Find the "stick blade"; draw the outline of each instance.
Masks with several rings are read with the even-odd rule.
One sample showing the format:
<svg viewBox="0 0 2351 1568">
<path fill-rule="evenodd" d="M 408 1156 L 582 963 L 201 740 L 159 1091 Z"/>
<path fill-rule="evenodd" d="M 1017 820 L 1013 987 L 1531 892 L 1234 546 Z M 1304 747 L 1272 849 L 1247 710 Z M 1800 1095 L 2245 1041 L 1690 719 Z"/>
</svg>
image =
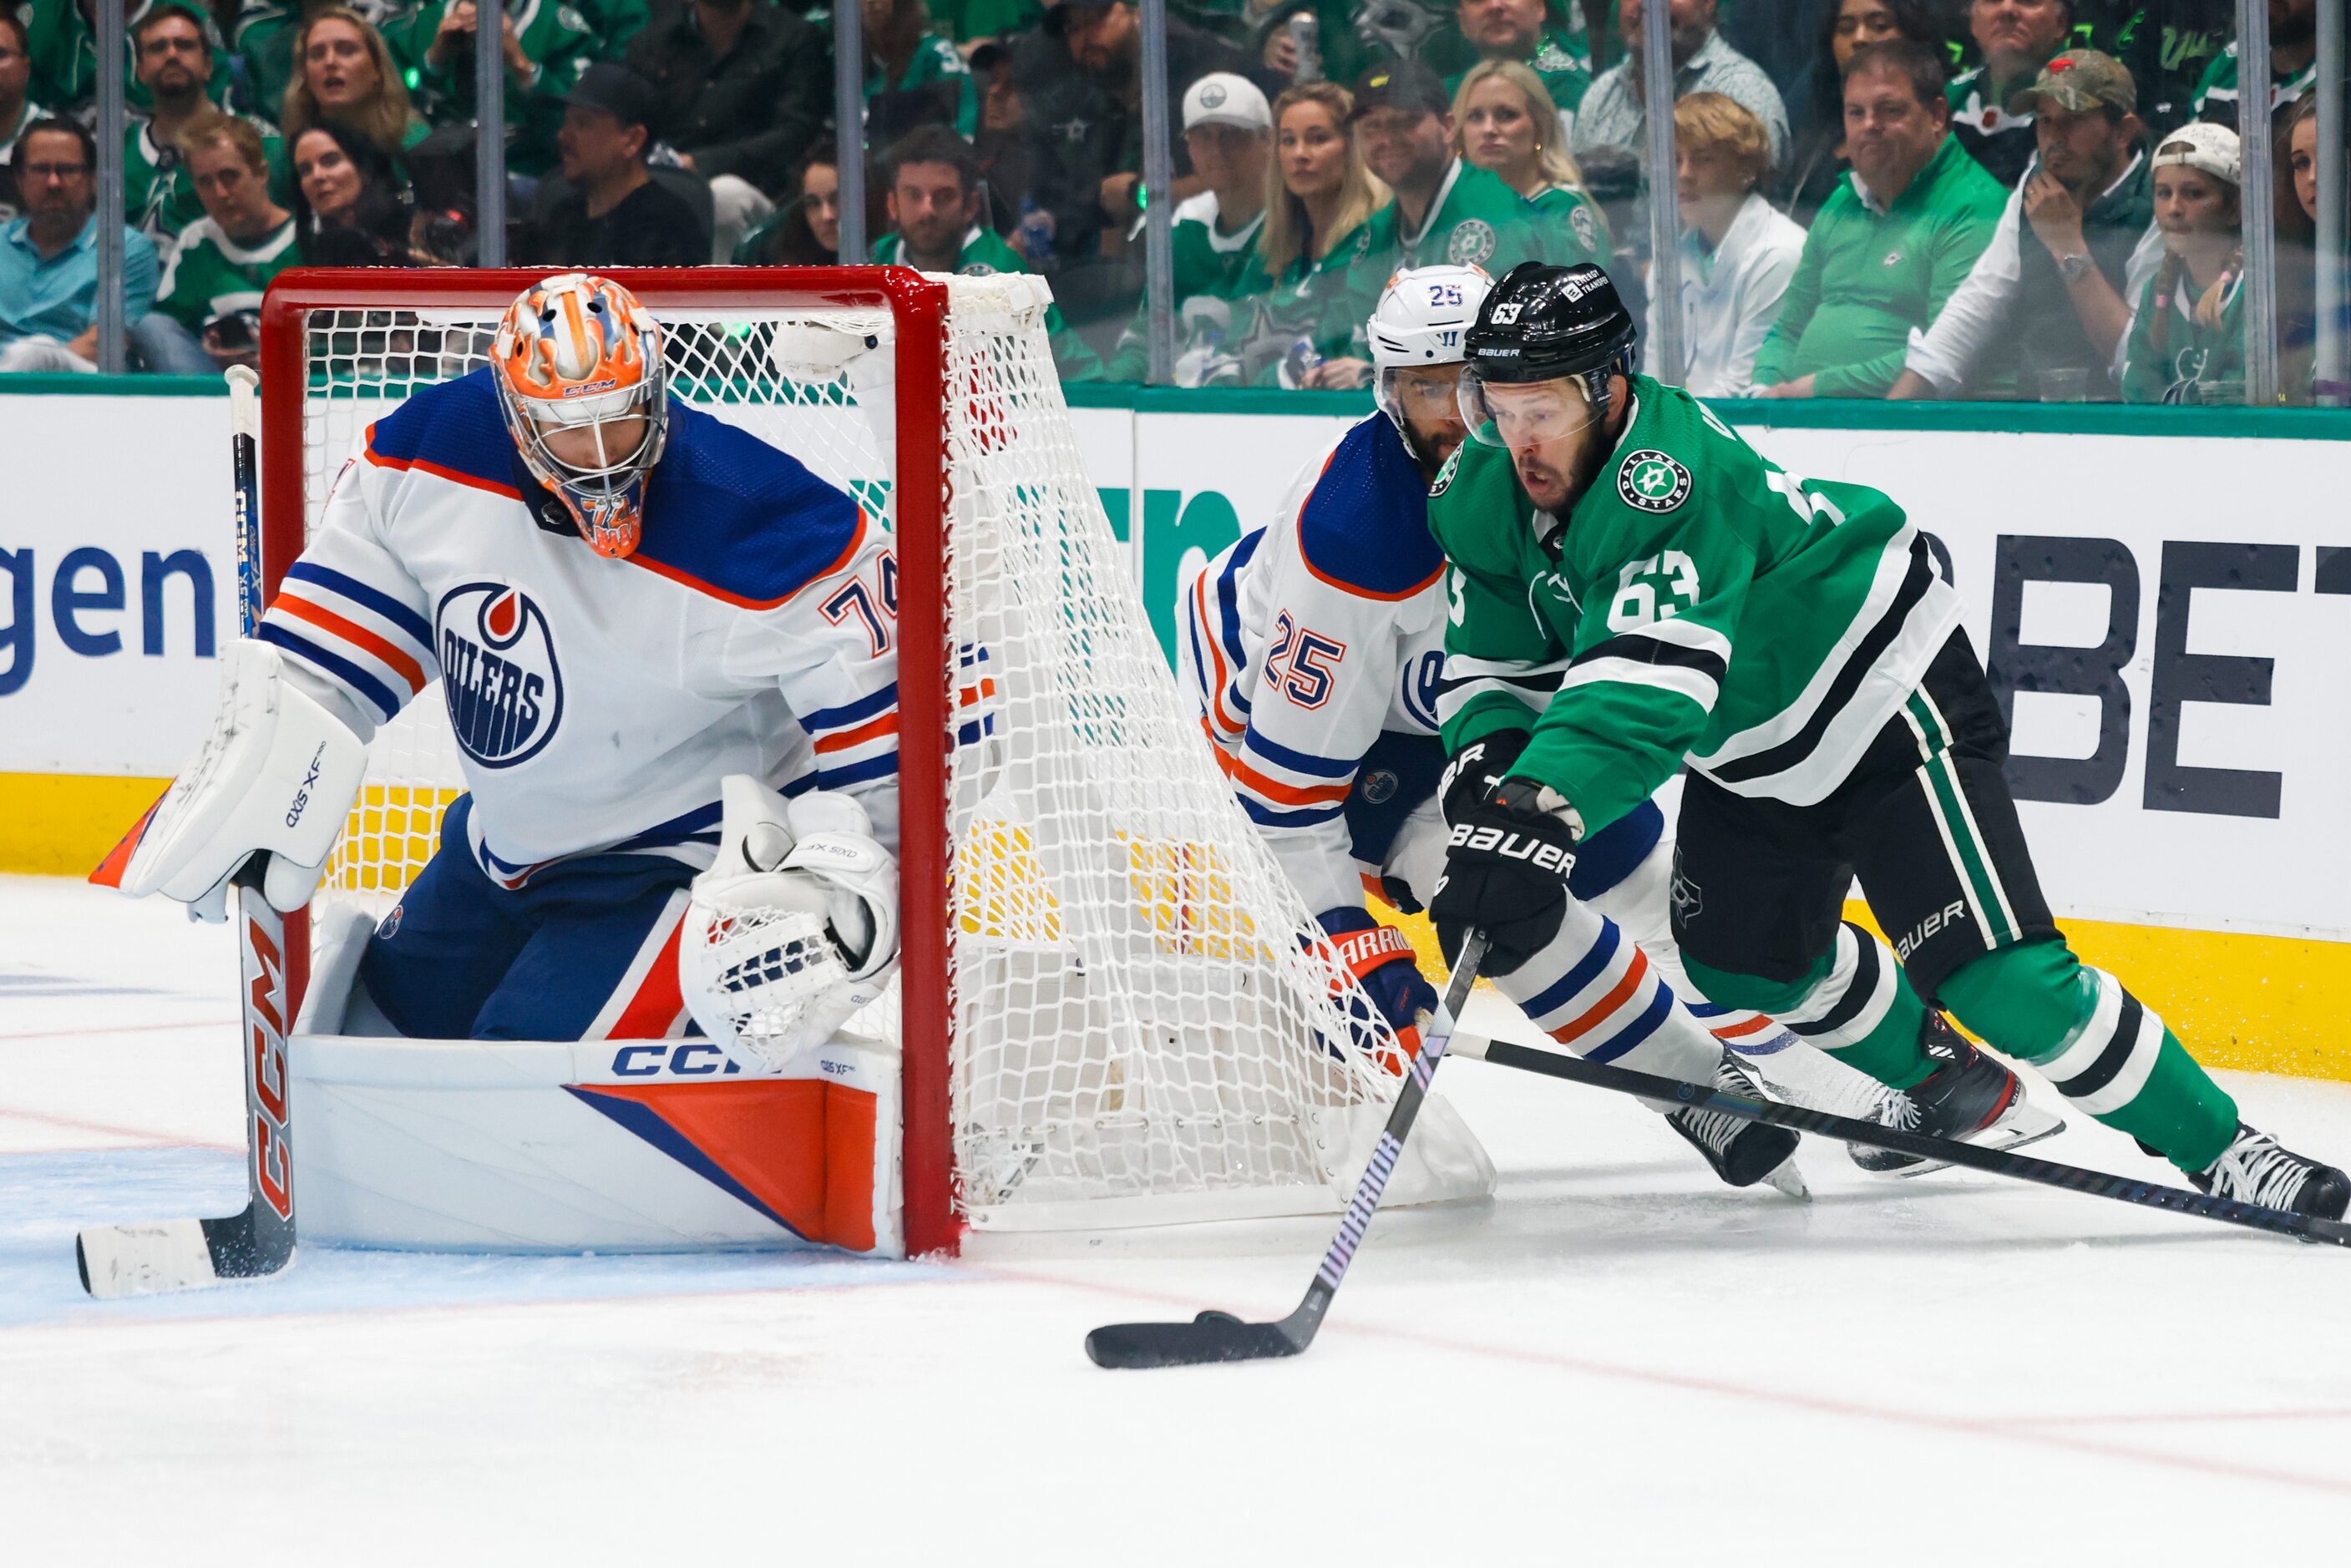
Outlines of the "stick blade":
<svg viewBox="0 0 2351 1568">
<path fill-rule="evenodd" d="M 95 1299 L 106 1300 L 198 1289 L 277 1274 L 291 1262 L 291 1232 L 259 1233 L 249 1211 L 220 1220 L 186 1220 L 90 1227 L 76 1236 L 77 1266 L 85 1290 Z"/>
<path fill-rule="evenodd" d="M 1111 1369 L 1141 1369 L 1277 1358 L 1299 1355 L 1306 1343 L 1290 1333 L 1285 1324 L 1251 1324 L 1217 1311 L 1206 1311 L 1190 1323 L 1137 1323 L 1105 1325 L 1092 1330 L 1084 1340 L 1088 1356 L 1099 1366 Z"/>
</svg>

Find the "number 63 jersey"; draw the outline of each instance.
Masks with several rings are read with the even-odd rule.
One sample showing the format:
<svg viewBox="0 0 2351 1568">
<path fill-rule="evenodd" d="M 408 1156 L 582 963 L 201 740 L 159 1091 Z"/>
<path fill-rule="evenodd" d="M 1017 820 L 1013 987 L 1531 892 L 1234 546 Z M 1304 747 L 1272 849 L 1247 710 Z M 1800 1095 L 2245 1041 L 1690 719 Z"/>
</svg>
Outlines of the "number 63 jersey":
<svg viewBox="0 0 2351 1568">
<path fill-rule="evenodd" d="M 486 369 L 417 393 L 373 426 L 337 479 L 315 532 L 267 612 L 258 635 L 286 651 L 290 676 L 337 708 L 365 740 L 432 682 L 441 686 L 473 803 L 468 845 L 486 874 L 512 888 L 550 862 L 587 853 L 646 853 L 706 867 L 717 844 L 720 779 L 739 771 L 791 793 L 812 787 L 850 791 L 867 807 L 878 838 L 894 846 L 897 832 L 896 577 L 887 539 L 849 496 L 747 432 L 672 400 L 666 449 L 646 483 L 642 545 L 625 560 L 601 556 L 575 534 L 567 512 L 521 468 Z"/>
<path fill-rule="evenodd" d="M 1518 479 L 1509 452 L 1471 441 L 1431 487 L 1430 524 L 1451 563 L 1442 723 L 1452 751 L 1500 728 L 1533 729 L 1513 773 L 1556 788 L 1594 833 L 1645 800 L 1685 763 L 1732 793 L 1809 806 L 1830 794 L 1908 698 L 1959 618 L 1958 596 L 1938 569 L 1926 538 L 1886 495 L 1861 485 L 1802 479 L 1771 465 L 1691 395 L 1637 375 L 1628 380 L 1635 405 L 1623 433 L 1564 520 L 1537 508 Z"/>
<path fill-rule="evenodd" d="M 1430 800 L 1444 762 L 1436 702 L 1444 656 L 1443 560 L 1428 528 L 1426 480 L 1389 420 L 1377 413 L 1358 422 L 1298 472 L 1270 524 L 1245 534 L 1186 587 L 1178 616 L 1178 662 L 1200 699 L 1204 723 L 1239 800 L 1312 912 L 1361 907 L 1365 879 L 1375 879 L 1410 811 Z"/>
</svg>

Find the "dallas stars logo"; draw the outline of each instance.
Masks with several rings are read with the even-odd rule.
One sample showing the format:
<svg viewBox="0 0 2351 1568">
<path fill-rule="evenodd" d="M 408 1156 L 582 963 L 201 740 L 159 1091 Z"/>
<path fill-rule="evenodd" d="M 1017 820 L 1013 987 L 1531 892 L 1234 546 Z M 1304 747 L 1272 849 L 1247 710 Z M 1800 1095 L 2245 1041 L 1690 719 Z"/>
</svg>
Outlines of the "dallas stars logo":
<svg viewBox="0 0 2351 1568">
<path fill-rule="evenodd" d="M 1617 486 L 1621 499 L 1627 504 L 1646 513 L 1661 514 L 1673 510 L 1686 500 L 1692 487 L 1692 474 L 1683 464 L 1665 452 L 1649 448 L 1628 454 L 1617 472 Z"/>
</svg>

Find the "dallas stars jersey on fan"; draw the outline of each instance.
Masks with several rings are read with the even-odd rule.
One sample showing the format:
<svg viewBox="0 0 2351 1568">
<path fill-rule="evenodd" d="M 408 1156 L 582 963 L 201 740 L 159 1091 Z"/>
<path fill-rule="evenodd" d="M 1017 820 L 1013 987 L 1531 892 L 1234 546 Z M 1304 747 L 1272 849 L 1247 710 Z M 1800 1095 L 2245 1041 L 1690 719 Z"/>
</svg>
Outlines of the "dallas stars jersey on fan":
<svg viewBox="0 0 2351 1568">
<path fill-rule="evenodd" d="M 1024 258 L 998 234 L 976 224 L 964 236 L 954 269 L 958 275 L 979 276 L 1030 271 Z M 1048 305 L 1044 318 L 1059 376 L 1064 381 L 1102 379 L 1104 372 L 1099 357 L 1074 330 L 1068 327 L 1056 305 Z M 893 231 L 876 239 L 871 246 L 871 260 L 876 265 L 908 265 L 904 239 Z"/>
<path fill-rule="evenodd" d="M 1959 597 L 1936 571 L 1925 541 L 1892 500 L 1865 486 L 1800 479 L 1764 459 L 1687 393 L 1635 375 L 1628 427 L 1565 522 L 1533 506 L 1506 452 L 1472 441 L 1433 486 L 1429 522 L 1451 563 L 1446 673 L 1437 704 L 1448 754 L 1489 732 L 1532 724 L 1533 739 L 1511 772 L 1558 789 L 1594 833 L 1646 798 L 1685 763 L 1732 792 L 1810 805 L 1830 794 L 1898 708 L 1959 619 Z"/>
<path fill-rule="evenodd" d="M 248 246 L 235 242 L 207 215 L 187 225 L 159 286 L 155 306 L 198 334 L 214 318 L 249 315 L 256 325 L 266 285 L 277 273 L 299 263 L 295 220 L 289 217 L 282 225 Z"/>
<path fill-rule="evenodd" d="M 1186 302 L 1199 296 L 1232 301 L 1244 291 L 1252 274 L 1256 243 L 1265 223 L 1263 210 L 1231 232 L 1226 231 L 1216 193 L 1206 190 L 1177 204 L 1172 234 L 1174 295 L 1179 315 Z M 1110 379 L 1139 383 L 1147 378 L 1148 297 L 1139 301 L 1135 317 L 1120 336 L 1108 370 Z M 1239 332 L 1228 332 L 1227 342 L 1237 342 Z M 1247 318 L 1236 311 L 1236 327 Z M 1234 356 L 1235 374 L 1239 374 L 1238 356 Z"/>
<path fill-rule="evenodd" d="M 1571 223 L 1568 209 L 1551 215 L 1521 196 L 1496 174 L 1455 158 L 1416 233 L 1405 233 L 1398 206 L 1394 201 L 1374 213 L 1367 225 L 1369 259 L 1349 275 L 1349 311 L 1353 321 L 1352 354 L 1370 357 L 1364 328 L 1388 277 L 1396 270 L 1445 264 L 1479 265 L 1498 280 L 1522 261 L 1538 260 L 1560 264 L 1589 258 L 1593 248 Z"/>
</svg>

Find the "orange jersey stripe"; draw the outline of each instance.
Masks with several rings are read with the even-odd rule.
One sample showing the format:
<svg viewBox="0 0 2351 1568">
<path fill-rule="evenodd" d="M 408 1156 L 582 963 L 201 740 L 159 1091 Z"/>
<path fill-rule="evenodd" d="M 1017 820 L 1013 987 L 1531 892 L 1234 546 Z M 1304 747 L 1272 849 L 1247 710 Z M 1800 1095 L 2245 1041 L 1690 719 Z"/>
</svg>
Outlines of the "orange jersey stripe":
<svg viewBox="0 0 2351 1568">
<path fill-rule="evenodd" d="M 424 673 L 415 659 L 378 633 L 287 591 L 273 603 L 271 608 L 320 628 L 371 653 L 399 674 L 409 685 L 412 696 L 425 686 Z"/>
<path fill-rule="evenodd" d="M 1635 947 L 1634 961 L 1624 978 L 1593 1007 L 1574 1020 L 1550 1032 L 1552 1037 L 1564 1044 L 1571 1044 L 1618 1010 L 1636 992 L 1648 966 L 1646 952 Z"/>
</svg>

